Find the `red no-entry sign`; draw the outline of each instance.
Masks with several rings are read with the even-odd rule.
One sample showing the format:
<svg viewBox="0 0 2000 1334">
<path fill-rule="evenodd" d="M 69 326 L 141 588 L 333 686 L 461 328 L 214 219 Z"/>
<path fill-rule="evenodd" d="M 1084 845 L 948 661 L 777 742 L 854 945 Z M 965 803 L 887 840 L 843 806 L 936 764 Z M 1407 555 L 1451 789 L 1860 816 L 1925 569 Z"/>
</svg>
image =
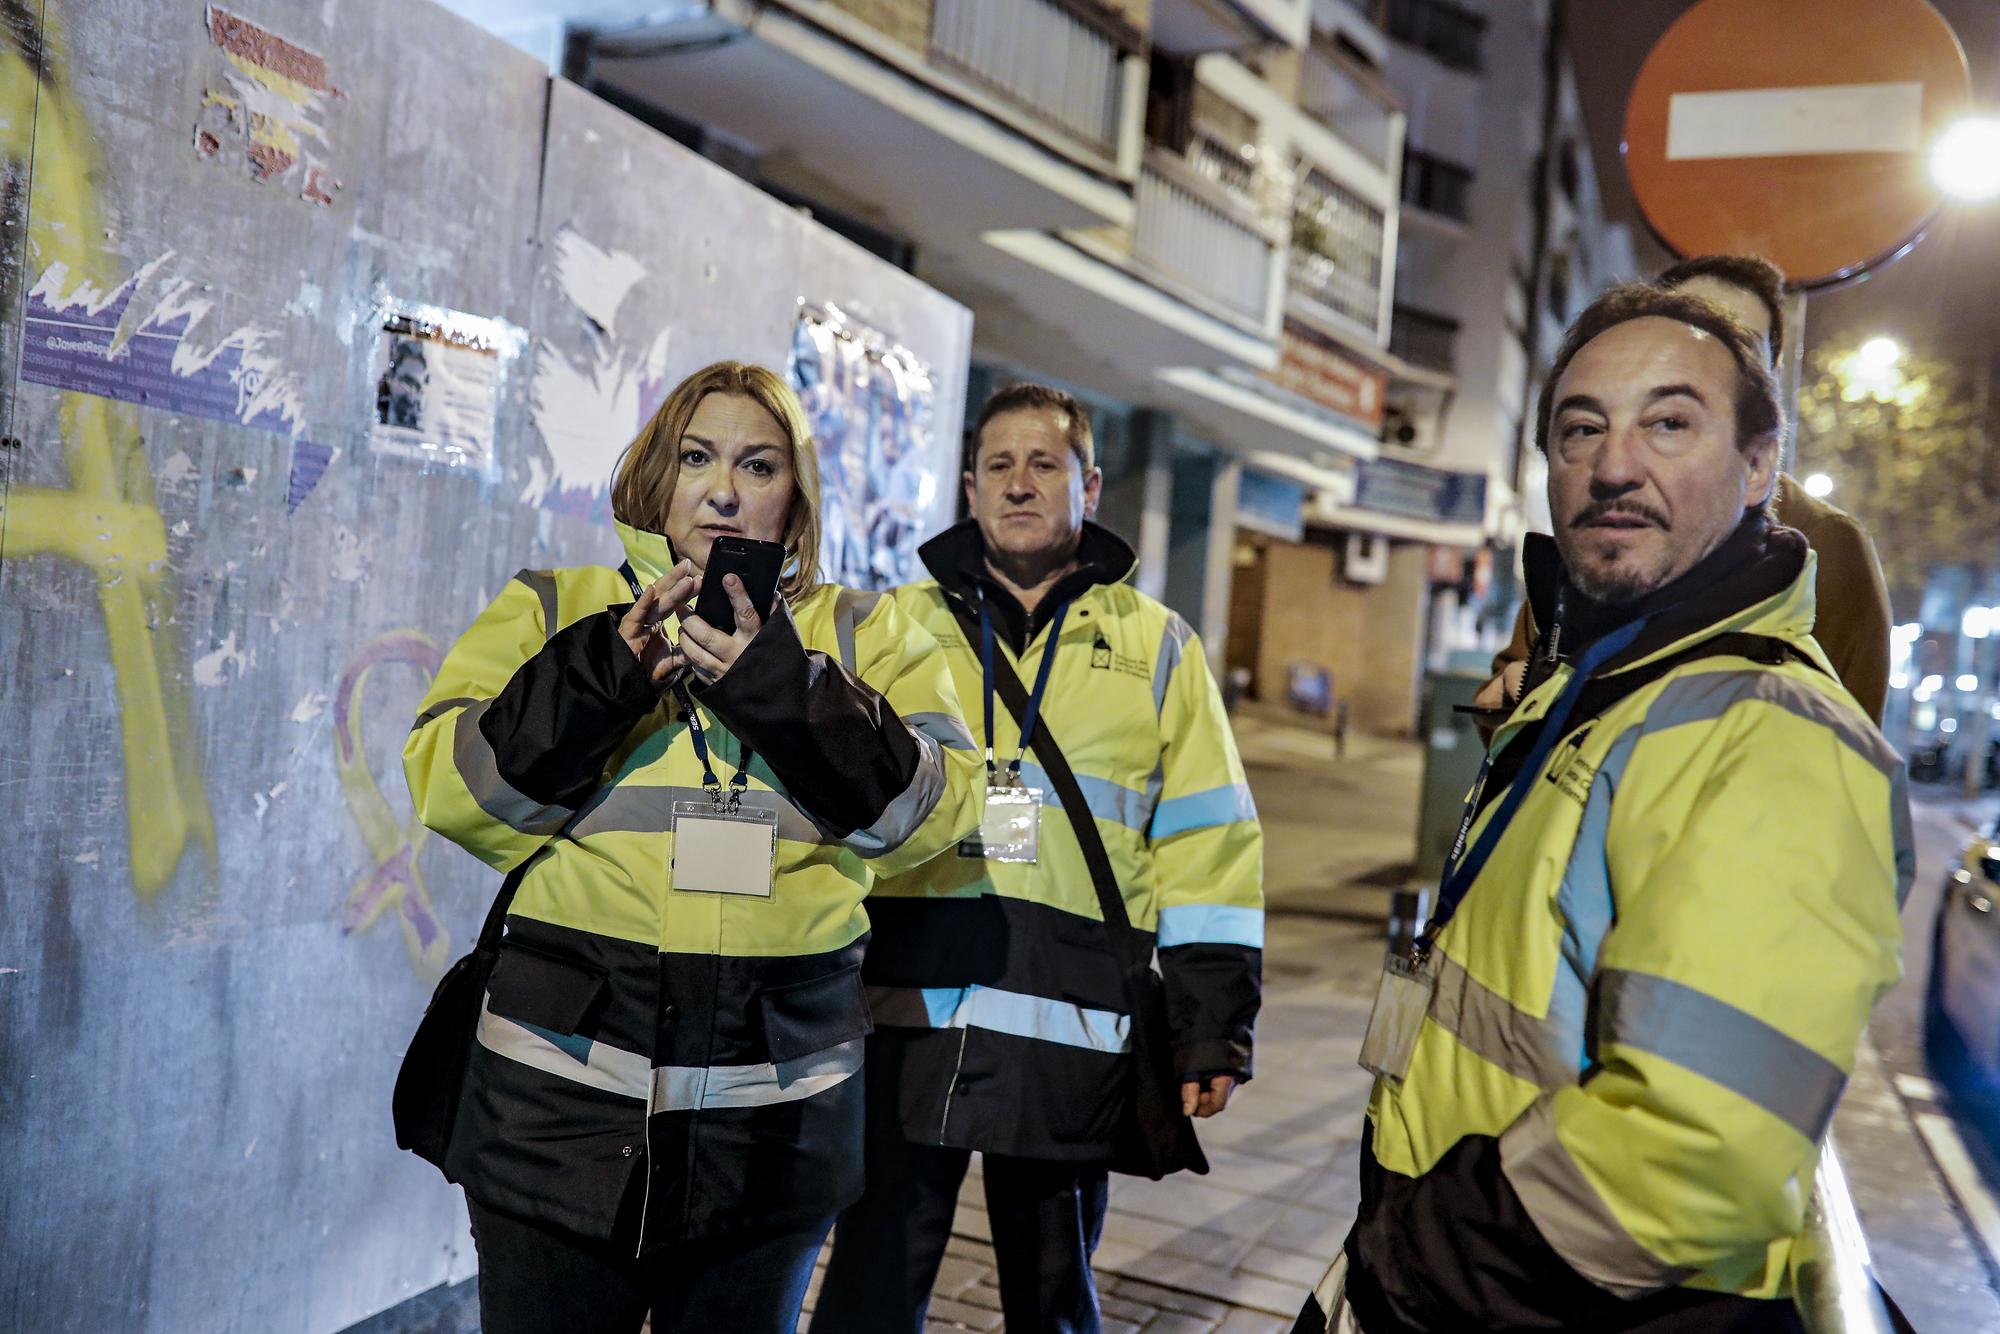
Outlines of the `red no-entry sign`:
<svg viewBox="0 0 2000 1334">
<path fill-rule="evenodd" d="M 1918 236 L 1940 202 L 1926 170 L 1925 154 L 1939 130 L 1968 105 L 1969 81 L 1964 53 L 1948 24 L 1926 0 L 1701 0 L 1673 25 L 1648 56 L 1628 100 L 1622 152 L 1641 211 L 1664 243 L 1682 256 L 1718 252 L 1762 254 L 1807 288 L 1845 280 L 1893 257 Z"/>
</svg>

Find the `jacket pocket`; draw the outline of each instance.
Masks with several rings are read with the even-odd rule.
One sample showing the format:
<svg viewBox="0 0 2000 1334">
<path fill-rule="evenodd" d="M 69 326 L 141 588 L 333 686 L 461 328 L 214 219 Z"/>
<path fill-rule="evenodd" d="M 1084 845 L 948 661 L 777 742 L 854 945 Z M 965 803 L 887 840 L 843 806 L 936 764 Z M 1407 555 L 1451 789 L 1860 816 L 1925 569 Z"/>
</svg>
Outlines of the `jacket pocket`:
<svg viewBox="0 0 2000 1334">
<path fill-rule="evenodd" d="M 597 1012 L 607 994 L 608 982 L 605 970 L 520 945 L 503 942 L 488 988 L 488 1007 L 494 1014 L 562 1034 L 578 1034 Z"/>
<path fill-rule="evenodd" d="M 857 964 L 830 974 L 761 991 L 759 1001 L 767 1045 L 772 1061 L 789 1061 L 869 1034 L 873 1028 Z"/>
</svg>

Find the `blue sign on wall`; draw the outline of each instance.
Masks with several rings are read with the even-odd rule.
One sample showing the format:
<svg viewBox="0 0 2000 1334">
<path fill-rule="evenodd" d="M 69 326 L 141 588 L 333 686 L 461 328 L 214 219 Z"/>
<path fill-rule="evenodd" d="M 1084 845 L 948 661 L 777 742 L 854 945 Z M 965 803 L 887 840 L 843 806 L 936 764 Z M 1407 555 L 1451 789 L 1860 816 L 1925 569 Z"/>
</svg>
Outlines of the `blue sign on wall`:
<svg viewBox="0 0 2000 1334">
<path fill-rule="evenodd" d="M 1303 537 L 1303 511 L 1307 491 L 1302 483 L 1246 467 L 1241 472 L 1238 486 L 1237 509 L 1239 521 L 1263 531 L 1295 541 Z"/>
<path fill-rule="evenodd" d="M 1355 507 L 1406 517 L 1449 523 L 1480 524 L 1484 522 L 1487 479 L 1486 475 L 1448 472 L 1398 460 L 1378 459 L 1358 464 Z"/>
</svg>

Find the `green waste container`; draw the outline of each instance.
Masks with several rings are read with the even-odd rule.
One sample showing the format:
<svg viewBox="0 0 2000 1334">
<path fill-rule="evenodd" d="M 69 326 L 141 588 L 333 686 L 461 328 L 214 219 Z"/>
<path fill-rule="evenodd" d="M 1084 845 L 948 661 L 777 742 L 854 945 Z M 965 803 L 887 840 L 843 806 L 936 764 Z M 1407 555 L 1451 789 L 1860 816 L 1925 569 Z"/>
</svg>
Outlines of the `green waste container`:
<svg viewBox="0 0 2000 1334">
<path fill-rule="evenodd" d="M 1420 734 L 1425 750 L 1414 879 L 1420 885 L 1437 886 L 1463 814 L 1463 805 L 1484 758 L 1484 747 L 1470 714 L 1455 711 L 1460 706 L 1469 706 L 1486 677 L 1458 672 L 1430 672 L 1425 679 Z"/>
</svg>

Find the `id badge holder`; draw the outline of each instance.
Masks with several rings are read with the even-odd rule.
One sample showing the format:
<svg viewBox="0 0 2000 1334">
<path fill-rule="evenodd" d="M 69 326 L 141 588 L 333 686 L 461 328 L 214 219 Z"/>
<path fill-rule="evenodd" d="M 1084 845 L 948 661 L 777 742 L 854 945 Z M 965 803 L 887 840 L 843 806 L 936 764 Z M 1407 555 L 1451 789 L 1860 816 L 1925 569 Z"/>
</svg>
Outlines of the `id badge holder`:
<svg viewBox="0 0 2000 1334">
<path fill-rule="evenodd" d="M 1039 820 L 1043 794 L 1040 789 L 1022 786 L 988 784 L 978 838 L 983 859 L 1001 862 L 1032 864 L 1038 859 Z"/>
<path fill-rule="evenodd" d="M 1358 1064 L 1372 1074 L 1400 1084 L 1409 1069 L 1420 1027 L 1430 1008 L 1437 984 L 1436 977 L 1406 955 L 1391 958 L 1385 965 L 1360 1052 Z"/>
<path fill-rule="evenodd" d="M 672 805 L 672 848 L 671 889 L 678 892 L 710 893 L 769 898 L 773 893 L 778 816 L 775 806 L 756 801 L 756 794 L 749 794 L 733 806 L 719 806 L 707 800 L 674 801 Z"/>
</svg>

